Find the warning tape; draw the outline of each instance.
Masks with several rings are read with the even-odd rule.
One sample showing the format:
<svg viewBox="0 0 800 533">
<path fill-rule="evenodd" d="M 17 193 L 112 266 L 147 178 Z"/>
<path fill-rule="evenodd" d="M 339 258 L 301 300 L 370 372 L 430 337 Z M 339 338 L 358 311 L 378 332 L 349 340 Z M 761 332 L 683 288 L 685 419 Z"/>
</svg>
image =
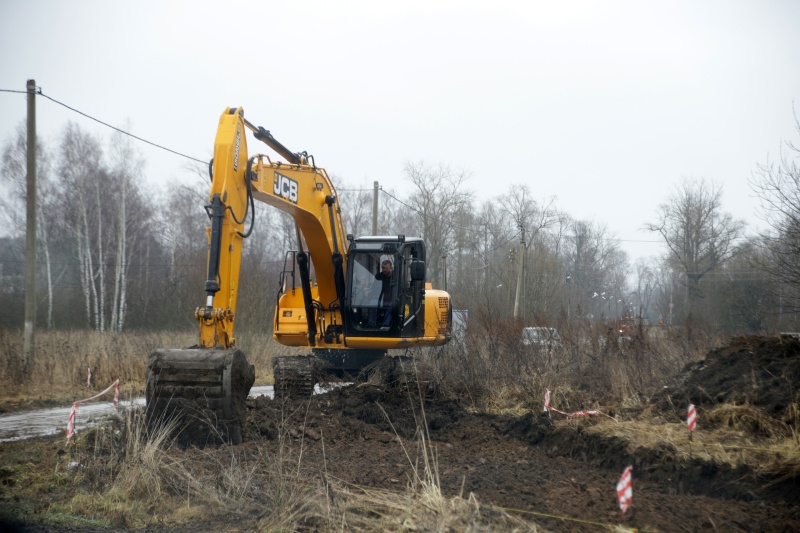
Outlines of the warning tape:
<svg viewBox="0 0 800 533">
<path fill-rule="evenodd" d="M 544 412 L 552 411 L 565 416 L 569 419 L 570 418 L 592 416 L 599 415 L 603 415 L 613 419 L 614 418 L 610 416 L 597 410 L 582 410 L 571 413 L 567 413 L 563 411 L 557 409 L 550 405 L 550 401 L 551 393 L 549 389 L 545 393 Z"/>
<path fill-rule="evenodd" d="M 70 442 L 75 433 L 76 433 L 74 424 L 76 415 L 79 409 L 79 404 L 91 401 L 100 397 L 106 394 L 113 388 L 115 389 L 113 404 L 114 409 L 116 410 L 118 405 L 119 389 L 120 381 L 118 377 L 107 389 L 89 398 L 74 401 L 72 407 L 69 417 L 66 431 L 67 437 L 67 442 Z M 91 368 L 89 371 L 89 375 L 91 378 Z"/>
</svg>

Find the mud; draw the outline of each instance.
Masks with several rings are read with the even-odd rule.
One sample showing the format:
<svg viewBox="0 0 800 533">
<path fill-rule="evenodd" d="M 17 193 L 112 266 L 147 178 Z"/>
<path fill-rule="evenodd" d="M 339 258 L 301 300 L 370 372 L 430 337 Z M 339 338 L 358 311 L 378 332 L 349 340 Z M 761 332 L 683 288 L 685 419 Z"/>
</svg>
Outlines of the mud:
<svg viewBox="0 0 800 533">
<path fill-rule="evenodd" d="M 599 531 L 598 523 L 665 531 L 800 531 L 800 487 L 795 479 L 780 481 L 760 478 L 745 467 L 734 469 L 722 464 L 680 459 L 671 448 L 631 452 L 619 438 L 602 438 L 585 430 L 595 420 L 552 420 L 545 415 L 503 416 L 472 413 L 456 401 L 421 397 L 417 394 L 365 384 L 341 389 L 303 401 L 282 401 L 260 398 L 250 401 L 246 446 L 266 447 L 274 453 L 291 450 L 311 476 L 321 473 L 356 485 L 400 490 L 426 474 L 421 442 L 428 442 L 428 454 L 445 496 L 474 493 L 480 501 L 520 513 L 546 528 L 558 531 Z M 625 465 L 634 464 L 634 507 L 621 517 L 614 488 Z"/>
<path fill-rule="evenodd" d="M 682 456 L 668 442 L 654 449 L 632 447 L 621 439 L 585 431 L 596 420 L 554 420 L 545 415 L 503 416 L 473 413 L 454 400 L 428 398 L 415 393 L 366 384 L 337 390 L 304 402 L 281 402 L 260 398 L 249 403 L 248 439 L 276 450 L 279 444 L 303 455 L 303 463 L 312 475 L 324 470 L 331 476 L 359 485 L 399 489 L 425 476 L 421 441 L 429 442 L 441 488 L 449 495 L 473 493 L 483 502 L 514 510 L 551 529 L 594 531 L 601 527 L 593 523 L 616 524 L 661 531 L 800 531 L 800 485 L 796 477 L 773 479 L 758 475 L 749 468 Z M 673 421 L 683 419 L 689 402 L 707 410 L 723 403 L 747 405 L 787 425 L 800 390 L 800 340 L 774 337 L 736 337 L 727 345 L 709 353 L 703 361 L 688 366 L 668 387 L 654 396 L 653 408 Z M 613 486 L 627 464 L 634 466 L 634 506 L 624 517 L 620 515 Z"/>
</svg>

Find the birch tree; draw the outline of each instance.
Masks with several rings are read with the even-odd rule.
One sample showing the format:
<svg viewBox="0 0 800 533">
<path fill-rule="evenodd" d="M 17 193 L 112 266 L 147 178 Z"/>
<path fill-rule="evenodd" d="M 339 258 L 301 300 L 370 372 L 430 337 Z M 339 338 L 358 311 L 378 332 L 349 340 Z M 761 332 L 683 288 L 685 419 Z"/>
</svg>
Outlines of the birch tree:
<svg viewBox="0 0 800 533">
<path fill-rule="evenodd" d="M 109 235 L 111 242 L 115 244 L 113 270 L 111 309 L 109 328 L 113 331 L 123 331 L 125 323 L 128 301 L 128 278 L 134 254 L 138 243 L 147 238 L 148 210 L 141 199 L 139 184 L 143 181 L 145 164 L 144 160 L 132 144 L 130 138 L 117 132 L 112 138 L 110 150 L 112 191 L 111 205 L 117 206 L 116 213 Z"/>
<path fill-rule="evenodd" d="M 103 226 L 103 212 L 101 204 L 100 185 L 108 176 L 102 161 L 102 150 L 99 141 L 73 123 L 69 123 L 66 127 L 60 145 L 60 164 L 58 172 L 62 189 L 62 196 L 65 208 L 65 221 L 73 235 L 78 263 L 79 279 L 84 305 L 84 309 L 87 326 L 98 331 L 103 331 L 105 326 L 101 303 L 104 298 L 102 283 L 104 277 L 102 266 L 104 259 L 104 250 L 102 242 Z"/>
</svg>

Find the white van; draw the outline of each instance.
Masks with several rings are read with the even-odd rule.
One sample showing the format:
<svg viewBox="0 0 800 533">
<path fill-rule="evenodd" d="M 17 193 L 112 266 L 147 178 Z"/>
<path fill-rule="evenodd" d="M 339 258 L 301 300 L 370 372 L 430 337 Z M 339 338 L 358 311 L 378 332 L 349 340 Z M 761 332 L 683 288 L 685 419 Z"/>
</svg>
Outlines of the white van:
<svg viewBox="0 0 800 533">
<path fill-rule="evenodd" d="M 549 351 L 561 348 L 563 345 L 559 334 L 555 328 L 541 327 L 524 327 L 522 333 L 522 344 L 528 346 L 538 346 Z"/>
</svg>

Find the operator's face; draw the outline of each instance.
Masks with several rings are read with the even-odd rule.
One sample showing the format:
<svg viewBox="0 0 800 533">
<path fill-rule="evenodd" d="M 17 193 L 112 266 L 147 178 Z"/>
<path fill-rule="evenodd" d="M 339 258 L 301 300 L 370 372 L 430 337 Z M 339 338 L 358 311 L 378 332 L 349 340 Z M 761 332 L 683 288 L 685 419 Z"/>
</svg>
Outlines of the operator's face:
<svg viewBox="0 0 800 533">
<path fill-rule="evenodd" d="M 381 268 L 382 273 L 386 275 L 390 275 L 392 272 L 392 265 L 390 264 L 383 264 Z"/>
</svg>

